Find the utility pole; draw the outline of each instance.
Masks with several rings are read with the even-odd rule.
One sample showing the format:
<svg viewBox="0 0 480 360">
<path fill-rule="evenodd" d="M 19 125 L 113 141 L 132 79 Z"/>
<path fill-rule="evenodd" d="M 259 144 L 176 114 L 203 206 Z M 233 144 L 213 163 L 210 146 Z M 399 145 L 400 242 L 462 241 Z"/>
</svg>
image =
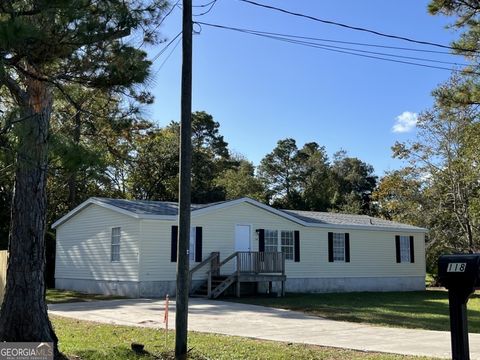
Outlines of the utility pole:
<svg viewBox="0 0 480 360">
<path fill-rule="evenodd" d="M 183 0 L 182 52 L 181 108 L 180 139 L 180 158 L 179 181 L 179 220 L 177 246 L 177 272 L 176 295 L 176 326 L 175 349 L 175 358 L 183 360 L 187 358 L 188 316 L 189 284 L 189 256 L 188 256 L 190 232 L 191 200 L 191 166 L 192 160 L 191 131 L 192 67 L 192 33 L 193 29 L 192 18 L 192 0 Z"/>
</svg>

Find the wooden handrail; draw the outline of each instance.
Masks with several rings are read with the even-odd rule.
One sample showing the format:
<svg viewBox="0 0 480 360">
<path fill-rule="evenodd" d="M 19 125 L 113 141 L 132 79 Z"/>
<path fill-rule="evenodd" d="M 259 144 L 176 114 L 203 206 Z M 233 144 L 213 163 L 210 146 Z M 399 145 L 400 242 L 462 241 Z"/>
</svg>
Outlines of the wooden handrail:
<svg viewBox="0 0 480 360">
<path fill-rule="evenodd" d="M 219 256 L 219 253 L 217 252 L 213 252 L 210 256 L 194 267 L 190 270 L 190 276 L 191 276 L 197 271 L 208 263 L 210 263 L 215 257 Z"/>
<path fill-rule="evenodd" d="M 225 264 L 232 259 L 236 257 L 238 252 L 235 252 L 229 256 L 223 260 L 223 261 L 218 264 L 218 268 L 219 268 Z"/>
</svg>

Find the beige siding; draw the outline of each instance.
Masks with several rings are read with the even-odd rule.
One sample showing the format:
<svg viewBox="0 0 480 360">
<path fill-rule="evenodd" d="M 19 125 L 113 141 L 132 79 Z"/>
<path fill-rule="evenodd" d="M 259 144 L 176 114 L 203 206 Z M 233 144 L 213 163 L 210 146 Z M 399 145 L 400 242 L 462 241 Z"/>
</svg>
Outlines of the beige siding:
<svg viewBox="0 0 480 360">
<path fill-rule="evenodd" d="M 171 227 L 175 223 L 170 221 L 148 220 L 142 220 L 140 226 L 141 241 L 140 242 L 140 281 L 161 281 L 166 280 L 170 281 L 175 280 L 176 274 L 176 263 L 170 262 L 171 250 Z"/>
<path fill-rule="evenodd" d="M 6 283 L 6 278 L 7 264 L 8 252 L 6 251 L 0 251 L 0 305 L 3 301 L 4 294 Z"/>
<path fill-rule="evenodd" d="M 90 205 L 57 228 L 56 265 L 55 278 L 76 279 L 138 281 L 139 250 L 138 245 L 140 220 L 95 205 Z M 111 262 L 111 231 L 112 227 L 121 227 L 120 262 Z"/>
<path fill-rule="evenodd" d="M 252 251 L 258 251 L 258 241 L 255 229 L 300 230 L 301 262 L 287 261 L 287 277 L 292 278 L 353 277 L 390 276 L 423 276 L 425 272 L 424 234 L 415 233 L 355 230 L 345 230 L 305 227 L 244 202 L 230 207 L 217 210 L 204 215 L 192 216 L 192 226 L 203 226 L 203 258 L 207 257 L 212 251 L 219 251 L 222 260 L 234 252 L 235 224 L 251 225 L 251 243 Z M 171 227 L 174 222 L 143 220 L 141 224 L 141 281 L 175 280 L 176 263 L 170 262 Z M 351 263 L 328 263 L 328 235 L 329 231 L 350 233 Z M 415 235 L 415 263 L 396 264 L 395 235 Z M 233 267 L 224 271 L 233 271 Z"/>
<path fill-rule="evenodd" d="M 308 228 L 301 231 L 301 263 L 287 263 L 287 275 L 292 278 L 341 277 L 364 277 L 379 276 L 383 277 L 396 276 L 425 276 L 425 259 L 424 234 L 416 234 L 400 232 L 371 231 L 359 230 L 318 229 Z M 348 232 L 350 236 L 350 263 L 336 262 L 332 263 L 328 262 L 328 231 L 337 232 Z M 415 263 L 396 263 L 395 235 L 414 235 L 414 245 Z"/>
</svg>

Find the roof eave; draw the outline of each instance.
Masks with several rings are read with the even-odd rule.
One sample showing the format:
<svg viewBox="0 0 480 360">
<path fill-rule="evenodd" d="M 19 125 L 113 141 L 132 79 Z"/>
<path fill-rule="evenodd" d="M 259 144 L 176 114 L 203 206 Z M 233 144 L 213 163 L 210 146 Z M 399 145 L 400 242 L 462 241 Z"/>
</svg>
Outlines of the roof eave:
<svg viewBox="0 0 480 360">
<path fill-rule="evenodd" d="M 225 208 L 236 205 L 242 203 L 247 203 L 253 206 L 259 207 L 264 210 L 277 215 L 304 226 L 308 226 L 308 223 L 300 219 L 281 211 L 247 197 L 242 198 L 228 201 L 215 205 L 210 206 L 192 211 L 192 216 L 196 216 L 204 214 L 213 211 Z"/>
<path fill-rule="evenodd" d="M 69 212 L 51 225 L 51 229 L 55 229 L 67 221 L 75 215 L 87 207 L 93 204 L 97 205 L 104 208 L 135 218 L 140 218 L 140 216 L 134 213 L 124 209 L 108 204 L 107 204 L 96 198 L 90 198 L 85 201 Z"/>
<path fill-rule="evenodd" d="M 397 227 L 375 226 L 363 225 L 341 224 L 332 224 L 324 223 L 326 224 L 314 223 L 308 223 L 308 227 L 328 228 L 333 229 L 347 229 L 358 230 L 379 231 L 383 231 L 411 233 L 424 233 L 428 232 L 428 229 L 417 227 L 407 228 Z"/>
</svg>

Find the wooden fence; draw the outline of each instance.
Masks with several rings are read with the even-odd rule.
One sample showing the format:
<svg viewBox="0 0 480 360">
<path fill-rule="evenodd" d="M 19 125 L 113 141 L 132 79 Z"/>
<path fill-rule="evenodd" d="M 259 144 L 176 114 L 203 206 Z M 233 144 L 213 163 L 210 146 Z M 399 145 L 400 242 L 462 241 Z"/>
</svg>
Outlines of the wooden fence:
<svg viewBox="0 0 480 360">
<path fill-rule="evenodd" d="M 6 283 L 6 279 L 7 263 L 8 252 L 6 251 L 0 251 L 0 304 L 2 303 L 4 295 L 4 291 Z"/>
</svg>

